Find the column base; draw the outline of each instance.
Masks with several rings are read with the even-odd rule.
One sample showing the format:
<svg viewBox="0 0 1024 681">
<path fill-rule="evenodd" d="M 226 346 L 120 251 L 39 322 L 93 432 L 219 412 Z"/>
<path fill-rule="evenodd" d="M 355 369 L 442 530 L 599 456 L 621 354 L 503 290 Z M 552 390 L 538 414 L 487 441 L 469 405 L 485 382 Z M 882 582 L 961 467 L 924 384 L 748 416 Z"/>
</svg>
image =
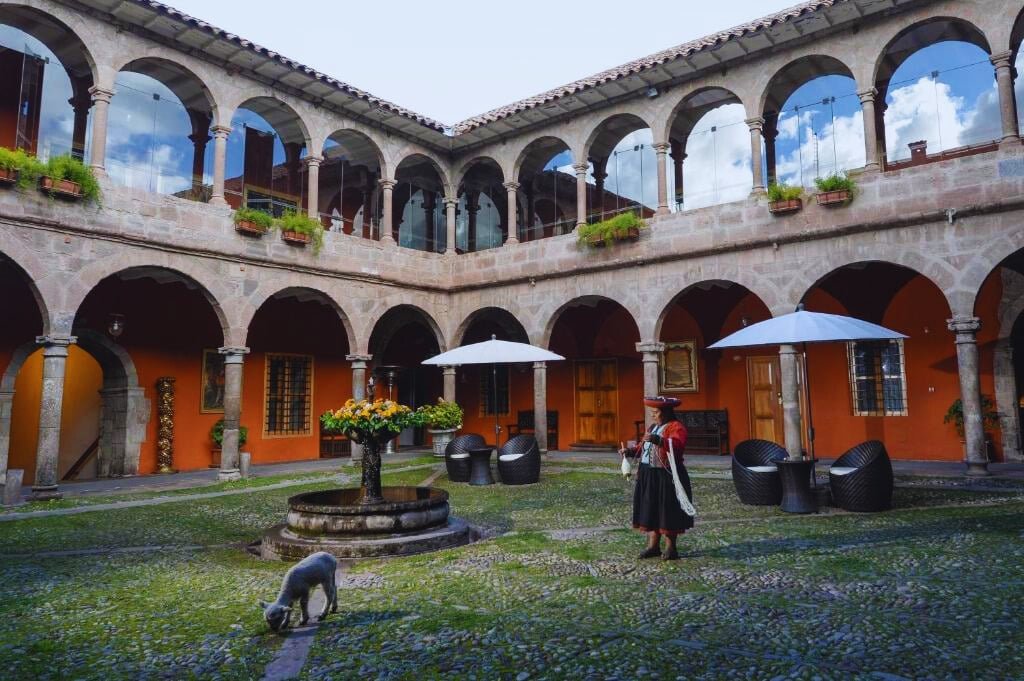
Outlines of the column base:
<svg viewBox="0 0 1024 681">
<path fill-rule="evenodd" d="M 1013 148 L 1021 146 L 1022 142 L 1021 137 L 1009 136 L 1011 137 L 1005 137 L 1001 139 L 998 145 L 999 149 L 1004 149 Z"/>
<path fill-rule="evenodd" d="M 218 480 L 222 482 L 227 482 L 239 480 L 242 478 L 240 470 L 236 468 L 231 469 L 220 469 L 218 472 Z"/>
<path fill-rule="evenodd" d="M 45 501 L 63 499 L 63 494 L 58 489 L 57 485 L 52 486 L 32 487 L 29 498 L 33 501 Z"/>
<path fill-rule="evenodd" d="M 966 467 L 965 475 L 969 477 L 986 477 L 991 475 L 991 472 L 987 469 L 988 463 L 986 462 L 977 462 L 964 460 Z"/>
<path fill-rule="evenodd" d="M 225 207 L 229 205 L 224 197 L 212 196 L 208 202 L 209 205 L 220 206 Z"/>
<path fill-rule="evenodd" d="M 509 237 L 504 243 L 505 246 L 514 246 L 519 244 L 520 242 L 518 238 L 513 237 Z"/>
<path fill-rule="evenodd" d="M 659 206 L 656 211 L 655 215 L 661 216 L 670 214 L 670 209 L 666 206 Z"/>
</svg>

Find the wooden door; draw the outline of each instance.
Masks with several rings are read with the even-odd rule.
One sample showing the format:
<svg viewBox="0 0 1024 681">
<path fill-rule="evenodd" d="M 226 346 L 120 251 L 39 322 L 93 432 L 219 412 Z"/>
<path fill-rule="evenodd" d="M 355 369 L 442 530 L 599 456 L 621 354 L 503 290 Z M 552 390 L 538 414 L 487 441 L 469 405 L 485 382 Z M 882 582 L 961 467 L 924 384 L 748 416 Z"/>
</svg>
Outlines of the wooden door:
<svg viewBox="0 0 1024 681">
<path fill-rule="evenodd" d="M 778 355 L 772 356 L 753 356 L 747 358 L 748 390 L 748 400 L 751 438 L 772 441 L 784 446 L 783 412 L 782 408 L 780 362 Z"/>
<path fill-rule="evenodd" d="M 617 364 L 615 360 L 596 360 L 592 361 L 576 361 L 575 366 L 576 398 L 576 439 L 579 444 L 614 445 L 618 439 L 617 413 L 618 409 L 617 372 Z"/>
</svg>

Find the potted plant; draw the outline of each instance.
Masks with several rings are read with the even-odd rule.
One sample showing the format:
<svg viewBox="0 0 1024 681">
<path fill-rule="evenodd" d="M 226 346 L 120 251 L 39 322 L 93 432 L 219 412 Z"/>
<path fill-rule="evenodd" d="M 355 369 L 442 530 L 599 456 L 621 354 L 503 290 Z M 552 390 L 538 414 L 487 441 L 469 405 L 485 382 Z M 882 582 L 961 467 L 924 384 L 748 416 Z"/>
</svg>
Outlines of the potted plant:
<svg viewBox="0 0 1024 681">
<path fill-rule="evenodd" d="M 320 418 L 324 431 L 333 434 L 343 434 L 364 448 L 360 504 L 372 504 L 383 503 L 380 473 L 381 450 L 386 443 L 396 437 L 406 428 L 423 425 L 425 419 L 421 413 L 391 400 L 377 399 L 373 401 L 349 399 L 340 409 L 326 411 Z"/>
<path fill-rule="evenodd" d="M 789 214 L 801 210 L 803 205 L 802 200 L 803 188 L 786 184 L 771 183 L 768 188 L 767 193 L 769 201 L 769 209 L 770 213 L 777 215 Z"/>
<path fill-rule="evenodd" d="M 0 147 L 0 185 L 7 186 L 17 185 L 21 190 L 36 184 L 44 169 L 44 164 L 35 157 L 28 154 L 22 149 L 11 149 Z"/>
<path fill-rule="evenodd" d="M 320 222 L 304 214 L 291 211 L 286 213 L 277 221 L 277 225 L 281 232 L 282 239 L 291 244 L 303 246 L 308 243 L 312 243 L 314 254 L 319 254 L 323 241 L 323 228 Z"/>
<path fill-rule="evenodd" d="M 991 436 L 990 431 L 997 427 L 999 423 L 999 415 L 994 401 L 990 395 L 981 394 L 982 421 L 985 436 L 987 452 L 991 452 Z M 964 419 L 962 401 L 958 398 L 952 403 L 943 419 L 943 423 L 953 423 L 961 444 L 965 444 Z"/>
<path fill-rule="evenodd" d="M 261 236 L 273 227 L 273 219 L 271 215 L 264 211 L 246 207 L 242 207 L 235 211 L 234 220 L 236 231 L 244 235 Z"/>
<path fill-rule="evenodd" d="M 210 468 L 219 468 L 221 464 L 221 454 L 223 443 L 224 419 L 219 419 L 210 430 L 210 436 L 213 443 L 211 450 L 211 459 Z M 247 427 L 239 425 L 239 429 L 238 444 L 240 449 L 247 441 L 247 437 L 248 431 Z"/>
<path fill-rule="evenodd" d="M 434 456 L 444 457 L 447 445 L 453 437 L 456 431 L 462 427 L 463 417 L 463 410 L 457 403 L 446 401 L 439 397 L 437 405 L 425 405 L 416 410 L 423 415 L 425 424 L 432 437 Z"/>
<path fill-rule="evenodd" d="M 855 191 L 855 182 L 844 173 L 834 173 L 828 176 L 814 179 L 819 193 L 816 195 L 817 203 L 822 206 L 827 206 L 831 207 L 845 205 L 851 202 Z"/>
<path fill-rule="evenodd" d="M 79 160 L 69 155 L 63 155 L 50 158 L 43 171 L 40 180 L 40 189 L 50 195 L 74 200 L 83 199 L 94 202 L 99 200 L 100 192 L 99 185 L 91 169 Z"/>
<path fill-rule="evenodd" d="M 579 229 L 578 236 L 579 242 L 593 247 L 602 247 L 615 241 L 635 241 L 639 239 L 640 230 L 646 227 L 646 222 L 633 211 L 629 211 L 597 223 L 585 225 Z"/>
</svg>

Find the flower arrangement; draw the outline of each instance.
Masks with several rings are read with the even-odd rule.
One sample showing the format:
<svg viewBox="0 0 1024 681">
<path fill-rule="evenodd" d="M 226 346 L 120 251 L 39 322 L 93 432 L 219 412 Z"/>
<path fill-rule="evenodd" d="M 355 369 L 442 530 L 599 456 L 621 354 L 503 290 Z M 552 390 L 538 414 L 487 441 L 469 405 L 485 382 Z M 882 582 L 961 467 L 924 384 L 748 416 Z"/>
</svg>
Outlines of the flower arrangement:
<svg viewBox="0 0 1024 681">
<path fill-rule="evenodd" d="M 815 184 L 818 190 L 816 197 L 819 205 L 830 206 L 847 205 L 855 196 L 856 184 L 845 172 L 834 173 L 825 177 L 815 179 Z"/>
<path fill-rule="evenodd" d="M 647 226 L 645 221 L 633 211 L 628 211 L 601 222 L 582 226 L 578 232 L 578 239 L 581 244 L 587 244 L 595 247 L 599 247 L 611 242 L 631 239 L 636 240 L 639 236 L 639 231 Z"/>
<path fill-rule="evenodd" d="M 323 244 L 324 230 L 320 222 L 303 213 L 290 211 L 283 214 L 281 218 L 274 222 L 286 237 L 290 235 L 294 238 L 295 234 L 299 236 L 298 240 L 311 242 L 314 254 L 318 256 Z"/>
<path fill-rule="evenodd" d="M 421 406 L 417 411 L 423 416 L 426 426 L 431 429 L 442 430 L 458 429 L 462 427 L 464 413 L 462 408 L 457 403 L 446 401 L 439 397 L 437 404 Z"/>
<path fill-rule="evenodd" d="M 328 432 L 344 434 L 359 444 L 366 444 L 369 439 L 385 442 L 399 434 L 405 428 L 423 425 L 425 420 L 423 414 L 406 406 L 390 400 L 378 399 L 373 401 L 349 399 L 340 409 L 327 411 L 321 417 L 321 423 Z"/>
<path fill-rule="evenodd" d="M 27 189 L 37 183 L 39 178 L 45 170 L 45 165 L 34 156 L 27 153 L 22 149 L 11 149 L 4 147 L 0 147 L 0 169 L 6 172 L 6 182 L 14 184 L 20 189 Z"/>
<path fill-rule="evenodd" d="M 43 180 L 58 186 L 55 191 L 66 194 L 76 194 L 87 201 L 98 202 L 100 198 L 100 188 L 91 168 L 87 166 L 81 161 L 69 155 L 51 156 L 42 172 Z M 77 192 L 72 191 L 68 188 L 63 188 L 68 183 L 79 186 Z"/>
<path fill-rule="evenodd" d="M 250 223 L 263 231 L 269 230 L 273 225 L 273 219 L 271 215 L 264 211 L 247 207 L 241 207 L 235 211 L 234 220 L 235 224 Z"/>
</svg>

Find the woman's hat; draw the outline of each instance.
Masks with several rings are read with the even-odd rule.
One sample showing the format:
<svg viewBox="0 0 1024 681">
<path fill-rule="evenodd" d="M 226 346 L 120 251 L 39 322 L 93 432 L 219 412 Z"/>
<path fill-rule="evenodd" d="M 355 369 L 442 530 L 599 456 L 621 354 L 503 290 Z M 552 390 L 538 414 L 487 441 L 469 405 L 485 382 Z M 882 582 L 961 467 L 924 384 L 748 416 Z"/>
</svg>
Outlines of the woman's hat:
<svg viewBox="0 0 1024 681">
<path fill-rule="evenodd" d="M 656 397 L 645 397 L 643 400 L 645 406 L 657 408 L 674 408 L 680 405 L 681 400 L 673 397 L 658 396 Z"/>
</svg>

